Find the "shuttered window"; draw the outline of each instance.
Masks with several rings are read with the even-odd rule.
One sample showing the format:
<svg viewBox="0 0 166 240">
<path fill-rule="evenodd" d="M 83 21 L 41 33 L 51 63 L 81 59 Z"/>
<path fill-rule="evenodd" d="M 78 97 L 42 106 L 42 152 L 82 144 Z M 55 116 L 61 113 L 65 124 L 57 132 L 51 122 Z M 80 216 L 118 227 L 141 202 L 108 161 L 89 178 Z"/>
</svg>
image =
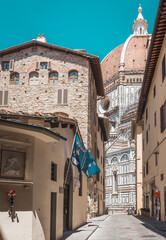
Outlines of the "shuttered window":
<svg viewBox="0 0 166 240">
<path fill-rule="evenodd" d="M 10 60 L 9 66 L 9 70 L 12 71 L 14 71 L 14 60 Z"/>
<path fill-rule="evenodd" d="M 48 69 L 51 70 L 51 62 L 49 60 L 48 65 Z"/>
<path fill-rule="evenodd" d="M 8 105 L 8 91 L 4 91 L 4 105 Z"/>
<path fill-rule="evenodd" d="M 63 105 L 68 104 L 68 89 L 58 89 L 58 90 L 57 104 L 59 104 Z"/>
<path fill-rule="evenodd" d="M 63 104 L 67 104 L 68 103 L 67 99 L 68 101 L 68 91 L 69 90 L 65 89 L 63 91 Z"/>
<path fill-rule="evenodd" d="M 162 83 L 164 81 L 166 73 L 166 66 L 165 59 L 166 61 L 165 56 L 165 54 L 162 61 Z"/>
<path fill-rule="evenodd" d="M 162 105 L 160 109 L 160 122 L 161 132 L 163 132 L 165 130 L 166 126 L 166 105 Z"/>
<path fill-rule="evenodd" d="M 62 89 L 58 89 L 58 99 L 57 103 L 60 104 L 62 104 Z"/>
<path fill-rule="evenodd" d="M 7 106 L 8 104 L 8 91 L 0 91 L 0 106 Z"/>
<path fill-rule="evenodd" d="M 36 62 L 36 70 L 39 70 L 40 65 L 39 62 Z"/>
</svg>

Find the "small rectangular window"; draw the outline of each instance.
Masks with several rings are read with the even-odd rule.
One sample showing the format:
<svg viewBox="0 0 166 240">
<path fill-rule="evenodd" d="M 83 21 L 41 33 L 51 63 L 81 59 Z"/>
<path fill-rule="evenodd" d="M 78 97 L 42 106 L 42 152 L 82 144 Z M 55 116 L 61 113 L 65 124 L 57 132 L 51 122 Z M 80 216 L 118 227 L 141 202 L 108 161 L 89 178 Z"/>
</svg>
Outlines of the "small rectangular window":
<svg viewBox="0 0 166 240">
<path fill-rule="evenodd" d="M 146 132 L 146 145 L 148 142 L 148 129 Z"/>
<path fill-rule="evenodd" d="M 40 65 L 40 69 L 47 69 L 48 63 L 46 62 L 41 62 Z"/>
<path fill-rule="evenodd" d="M 2 105 L 3 101 L 3 91 L 0 91 L 0 105 Z"/>
<path fill-rule="evenodd" d="M 162 61 L 162 83 L 164 81 L 166 73 L 166 67 L 165 58 L 165 54 Z"/>
<path fill-rule="evenodd" d="M 156 127 L 156 122 L 157 124 L 156 119 L 156 111 L 154 114 L 154 127 Z"/>
<path fill-rule="evenodd" d="M 146 173 L 148 176 L 149 171 L 148 162 L 147 160 L 146 167 Z"/>
<path fill-rule="evenodd" d="M 79 191 L 79 196 L 82 196 L 82 175 L 79 175 L 80 186 Z"/>
<path fill-rule="evenodd" d="M 153 92 L 153 96 L 155 99 L 156 93 L 156 85 L 154 85 Z"/>
<path fill-rule="evenodd" d="M 166 126 L 166 105 L 165 104 L 161 106 L 160 111 L 160 124 L 161 132 L 163 132 L 165 130 Z"/>
<path fill-rule="evenodd" d="M 39 62 L 36 62 L 36 70 L 39 70 L 40 65 Z"/>
<path fill-rule="evenodd" d="M 163 177 L 164 178 L 162 173 L 160 176 L 161 181 L 163 181 Z"/>
<path fill-rule="evenodd" d="M 64 89 L 63 92 L 63 104 L 67 104 L 68 102 L 68 89 Z"/>
<path fill-rule="evenodd" d="M 2 70 L 5 71 L 9 71 L 9 61 L 5 62 L 2 62 Z"/>
<path fill-rule="evenodd" d="M 51 180 L 56 181 L 57 181 L 57 164 L 56 164 L 52 162 L 51 165 Z"/>
<path fill-rule="evenodd" d="M 65 104 L 63 105 L 68 104 L 68 89 L 58 89 L 58 90 L 57 104 Z"/>
<path fill-rule="evenodd" d="M 100 173 L 97 173 L 97 181 L 99 182 L 100 177 Z"/>
<path fill-rule="evenodd" d="M 62 104 L 62 89 L 58 89 L 58 98 L 57 102 L 58 104 Z"/>
<path fill-rule="evenodd" d="M 10 60 L 9 66 L 9 70 L 12 71 L 14 71 L 14 60 Z"/>
<path fill-rule="evenodd" d="M 146 109 L 146 122 L 148 119 L 148 109 Z"/>
<path fill-rule="evenodd" d="M 153 153 L 155 154 L 155 166 L 159 165 L 158 164 L 158 152 Z"/>
<path fill-rule="evenodd" d="M 97 147 L 97 158 L 99 158 L 99 149 Z"/>
<path fill-rule="evenodd" d="M 0 91 L 0 106 L 7 106 L 8 104 L 8 91 Z"/>
</svg>

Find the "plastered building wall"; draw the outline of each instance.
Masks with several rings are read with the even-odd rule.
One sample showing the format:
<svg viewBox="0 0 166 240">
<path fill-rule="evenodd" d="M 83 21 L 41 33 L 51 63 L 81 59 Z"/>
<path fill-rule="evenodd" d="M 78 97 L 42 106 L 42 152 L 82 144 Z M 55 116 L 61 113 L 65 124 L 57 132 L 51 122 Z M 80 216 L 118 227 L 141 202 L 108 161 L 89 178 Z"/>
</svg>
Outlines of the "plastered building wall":
<svg viewBox="0 0 166 240">
<path fill-rule="evenodd" d="M 165 182 L 166 171 L 165 156 L 165 143 L 166 133 L 165 129 L 161 134 L 160 115 L 160 109 L 163 104 L 165 104 L 166 81 L 164 80 L 162 83 L 162 62 L 164 55 L 166 51 L 166 38 L 165 36 L 158 61 L 155 70 L 154 74 L 149 91 L 146 104 L 143 115 L 144 124 L 143 137 L 143 141 L 144 145 L 143 150 L 143 169 L 144 173 L 143 182 L 143 189 L 144 197 L 149 196 L 149 206 L 151 214 L 152 212 L 152 188 L 154 188 L 160 192 L 160 202 L 161 220 L 164 221 L 165 219 L 165 207 L 164 188 L 166 187 Z M 156 84 L 156 97 L 153 96 L 153 89 Z M 154 115 L 156 111 L 156 127 L 154 124 Z M 155 160 L 155 152 L 158 152 L 157 157 L 157 166 Z M 148 161 L 148 175 L 146 172 L 146 165 Z M 146 121 L 146 108 L 148 112 L 148 118 Z M 146 134 L 148 131 L 148 143 L 146 140 Z M 163 174 L 163 180 L 161 180 L 161 174 Z M 146 205 L 145 198 L 144 200 L 144 205 Z"/>
</svg>

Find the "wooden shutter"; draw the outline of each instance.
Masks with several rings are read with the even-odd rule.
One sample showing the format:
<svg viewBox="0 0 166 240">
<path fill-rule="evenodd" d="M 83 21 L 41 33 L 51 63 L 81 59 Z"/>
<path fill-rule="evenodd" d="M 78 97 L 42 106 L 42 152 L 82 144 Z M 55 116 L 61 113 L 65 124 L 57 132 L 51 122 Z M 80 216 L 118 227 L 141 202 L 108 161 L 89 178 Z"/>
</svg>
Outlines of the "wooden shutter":
<svg viewBox="0 0 166 240">
<path fill-rule="evenodd" d="M 10 60 L 9 65 L 9 69 L 10 71 L 14 71 L 14 60 Z"/>
<path fill-rule="evenodd" d="M 162 61 L 162 83 L 164 81 L 166 73 L 166 61 L 165 54 Z"/>
<path fill-rule="evenodd" d="M 166 128 L 166 105 L 164 103 L 163 108 L 163 126 L 165 130 Z"/>
<path fill-rule="evenodd" d="M 38 62 L 36 62 L 36 70 L 39 70 L 40 63 Z"/>
<path fill-rule="evenodd" d="M 4 91 L 4 105 L 8 105 L 8 91 Z"/>
<path fill-rule="evenodd" d="M 3 91 L 0 91 L 0 105 L 2 105 L 3 95 Z"/>
<path fill-rule="evenodd" d="M 68 102 L 68 89 L 64 89 L 63 92 L 63 104 L 67 104 Z"/>
<path fill-rule="evenodd" d="M 160 109 L 160 124 L 161 132 L 165 131 L 164 130 L 164 128 L 163 124 L 164 126 L 163 121 L 163 104 Z"/>
<path fill-rule="evenodd" d="M 48 70 L 51 70 L 51 61 L 49 61 L 48 64 Z"/>
<path fill-rule="evenodd" d="M 62 89 L 58 89 L 58 95 L 57 102 L 58 104 L 62 104 Z"/>
</svg>

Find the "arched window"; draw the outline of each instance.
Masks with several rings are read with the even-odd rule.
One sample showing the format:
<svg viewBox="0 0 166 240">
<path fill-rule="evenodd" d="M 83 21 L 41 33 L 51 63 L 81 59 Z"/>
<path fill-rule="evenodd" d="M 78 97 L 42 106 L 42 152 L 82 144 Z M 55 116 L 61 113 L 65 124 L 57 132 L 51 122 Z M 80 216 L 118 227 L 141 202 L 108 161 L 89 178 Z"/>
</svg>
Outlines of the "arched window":
<svg viewBox="0 0 166 240">
<path fill-rule="evenodd" d="M 142 34 L 142 28 L 140 28 L 140 34 Z"/>
<path fill-rule="evenodd" d="M 129 160 L 129 158 L 127 154 L 125 154 L 121 157 L 121 161 L 125 161 Z"/>
<path fill-rule="evenodd" d="M 69 72 L 69 82 L 71 83 L 75 82 L 78 82 L 78 72 L 76 71 L 73 71 Z"/>
<path fill-rule="evenodd" d="M 13 85 L 18 85 L 19 83 L 19 73 L 14 73 L 10 75 L 10 84 Z"/>
<path fill-rule="evenodd" d="M 117 157 L 113 157 L 111 161 L 111 163 L 114 163 L 118 161 Z"/>
<path fill-rule="evenodd" d="M 58 83 L 58 72 L 51 72 L 49 75 L 49 83 L 52 84 Z"/>
<path fill-rule="evenodd" d="M 37 85 L 38 83 L 39 74 L 36 72 L 31 72 L 29 75 L 29 84 L 32 85 Z"/>
</svg>

